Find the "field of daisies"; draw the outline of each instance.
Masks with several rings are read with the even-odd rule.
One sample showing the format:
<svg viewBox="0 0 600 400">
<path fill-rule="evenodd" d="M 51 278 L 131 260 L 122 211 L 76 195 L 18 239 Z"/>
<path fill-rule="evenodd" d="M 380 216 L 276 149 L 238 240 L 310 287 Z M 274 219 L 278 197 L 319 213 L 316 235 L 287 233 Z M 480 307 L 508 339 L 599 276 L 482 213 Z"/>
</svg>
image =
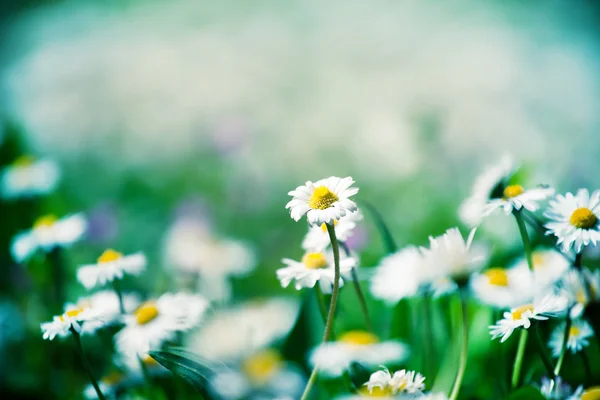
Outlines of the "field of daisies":
<svg viewBox="0 0 600 400">
<path fill-rule="evenodd" d="M 582 400 L 600 399 L 600 273 L 596 245 L 600 240 L 600 191 L 589 188 L 568 187 L 561 191 L 543 182 L 532 182 L 516 159 L 502 155 L 472 174 L 472 191 L 464 193 L 459 207 L 446 211 L 456 216 L 461 226 L 436 226 L 426 240 L 398 241 L 408 234 L 394 231 L 377 202 L 350 176 L 307 177 L 304 182 L 290 182 L 273 213 L 278 214 L 279 233 L 256 241 L 231 237 L 213 219 L 220 201 L 194 198 L 179 203 L 160 241 L 148 242 L 142 229 L 116 234 L 119 217 L 118 206 L 104 205 L 81 211 L 75 202 L 66 199 L 64 167 L 48 156 L 28 153 L 17 128 L 7 129 L 0 149 L 3 165 L 0 175 L 3 257 L 0 347 L 2 358 L 2 389 L 8 398 L 269 400 L 326 399 L 543 399 Z M 508 223 L 515 238 L 511 246 L 499 246 L 479 227 L 492 217 Z M 296 230 L 304 236 L 290 242 L 284 232 Z"/>
</svg>

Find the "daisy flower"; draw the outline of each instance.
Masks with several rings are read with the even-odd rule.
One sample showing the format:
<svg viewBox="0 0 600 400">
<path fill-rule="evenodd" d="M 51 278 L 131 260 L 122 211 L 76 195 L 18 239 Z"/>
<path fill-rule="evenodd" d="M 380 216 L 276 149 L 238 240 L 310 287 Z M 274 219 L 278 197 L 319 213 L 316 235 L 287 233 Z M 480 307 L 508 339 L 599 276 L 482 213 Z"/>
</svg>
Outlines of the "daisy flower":
<svg viewBox="0 0 600 400">
<path fill-rule="evenodd" d="M 215 395 L 224 400 L 234 400 L 250 398 L 255 399 L 261 398 L 268 399 L 288 397 L 292 399 L 300 397 L 306 382 L 305 376 L 297 366 L 284 360 L 281 354 L 276 349 L 264 349 L 247 357 L 234 365 L 221 368 L 208 378 L 209 387 Z"/>
<path fill-rule="evenodd" d="M 47 160 L 38 160 L 29 156 L 22 156 L 16 160 L 13 164 L 4 168 L 0 173 L 0 196 L 5 199 L 9 199 L 24 198 L 47 194 L 53 191 L 57 185 L 60 177 L 60 173 L 57 165 L 53 161 Z"/>
<path fill-rule="evenodd" d="M 99 319 L 99 315 L 95 311 L 88 307 L 80 308 L 74 305 L 68 305 L 66 312 L 59 316 L 54 316 L 53 321 L 40 324 L 43 335 L 43 339 L 53 340 L 57 336 L 62 338 L 68 336 L 71 328 L 80 333 L 85 323 Z"/>
<path fill-rule="evenodd" d="M 473 274 L 470 280 L 470 287 L 476 298 L 483 303 L 498 308 L 504 309 L 518 306 L 529 302 L 533 299 L 534 295 L 532 288 L 532 275 L 528 268 L 504 268 L 496 267 L 487 269 L 483 272 Z"/>
<path fill-rule="evenodd" d="M 173 294 L 167 293 L 155 300 L 150 300 L 143 303 L 131 314 L 124 317 L 125 327 L 115 335 L 115 346 L 117 350 L 123 357 L 124 362 L 132 369 L 136 369 L 138 363 L 134 361 L 137 357 L 145 357 L 149 350 L 159 348 L 164 342 L 175 339 L 177 333 L 187 331 L 197 326 L 201 321 L 208 306 L 207 300 L 198 295 L 182 293 Z"/>
<path fill-rule="evenodd" d="M 489 200 L 502 197 L 504 189 L 508 184 L 508 180 L 515 170 L 512 159 L 506 156 L 496 165 L 490 166 L 476 179 L 471 191 L 471 195 L 462 203 L 459 209 L 459 216 L 462 222 L 469 226 L 473 227 L 478 226 L 481 222 L 484 210 Z"/>
<path fill-rule="evenodd" d="M 330 244 L 330 240 L 326 225 L 325 223 L 320 226 L 311 226 L 302 243 L 302 248 L 307 251 L 312 252 L 320 252 L 325 250 Z M 357 225 L 357 222 L 363 219 L 363 214 L 359 211 L 355 212 L 349 213 L 339 219 L 334 221 L 334 227 L 337 239 L 340 241 L 345 242 L 352 236 L 353 232 Z"/>
<path fill-rule="evenodd" d="M 298 317 L 300 305 L 296 299 L 275 297 L 275 298 L 251 300 L 228 308 L 223 308 L 211 314 L 198 331 L 191 334 L 187 339 L 186 345 L 196 354 L 209 360 L 223 362 L 238 361 L 286 337 L 294 326 Z"/>
<path fill-rule="evenodd" d="M 39 250 L 49 252 L 56 248 L 69 246 L 83 238 L 87 228 L 87 222 L 85 218 L 82 214 L 75 214 L 59 219 L 54 215 L 46 215 L 37 219 L 31 230 L 16 235 L 12 241 L 11 248 L 11 252 L 15 260 L 20 263 L 28 259 Z"/>
<path fill-rule="evenodd" d="M 421 249 L 424 255 L 425 262 L 425 266 L 422 270 L 426 280 L 434 281 L 438 278 L 445 277 L 451 278 L 458 283 L 466 280 L 470 274 L 479 270 L 484 266 L 487 261 L 489 254 L 488 248 L 477 243 L 473 244 L 473 239 L 476 229 L 472 229 L 466 241 L 463 237 L 458 228 L 450 228 L 443 235 L 436 237 L 430 237 L 430 247 Z"/>
<path fill-rule="evenodd" d="M 100 328 L 120 322 L 121 315 L 119 297 L 114 291 L 105 290 L 97 292 L 87 297 L 80 298 L 75 305 L 78 308 L 89 308 L 97 315 L 97 319 L 86 322 L 83 326 L 81 332 L 83 334 L 96 332 Z M 124 308 L 127 313 L 133 312 L 137 306 L 139 302 L 136 296 L 130 295 L 123 295 L 122 297 Z"/>
<path fill-rule="evenodd" d="M 587 189 L 580 189 L 575 196 L 571 192 L 564 195 L 557 195 L 555 199 L 550 202 L 548 211 L 543 215 L 551 221 L 544 225 L 548 230 L 546 234 L 554 234 L 557 238 L 557 244 L 562 245 L 562 251 L 567 252 L 572 248 L 578 253 L 582 252 L 583 247 L 591 244 L 595 246 L 600 239 L 600 226 L 598 223 L 598 218 L 600 214 L 600 191 L 596 191 L 590 196 Z"/>
<path fill-rule="evenodd" d="M 553 379 L 546 377 L 541 378 L 541 384 L 539 387 L 540 393 L 547 399 L 551 400 L 555 400 L 574 399 L 573 397 L 568 397 L 573 395 L 576 396 L 580 395 L 582 388 L 579 388 L 577 392 L 573 393 L 572 389 L 568 383 L 563 381 L 561 377 L 559 376 Z"/>
<path fill-rule="evenodd" d="M 560 294 L 566 297 L 570 311 L 571 318 L 577 318 L 581 316 L 589 303 L 600 300 L 600 269 L 593 272 L 586 268 L 584 268 L 580 271 L 573 269 L 567 271 L 557 285 Z"/>
<path fill-rule="evenodd" d="M 404 370 L 396 371 L 393 375 L 386 369 L 382 369 L 371 374 L 369 381 L 365 384 L 371 394 L 376 387 L 382 391 L 387 391 L 394 395 L 401 394 L 422 395 L 422 392 L 425 388 L 424 382 L 426 377 L 415 371 L 410 371 Z"/>
<path fill-rule="evenodd" d="M 578 319 L 573 321 L 569 331 L 569 335 L 567 343 L 567 349 L 570 349 L 573 354 L 580 351 L 585 347 L 589 346 L 588 338 L 592 336 L 594 332 L 588 322 L 582 319 Z M 566 323 L 562 323 L 555 328 L 550 338 L 548 345 L 551 350 L 554 357 L 559 357 L 561 353 L 566 325 Z"/>
<path fill-rule="evenodd" d="M 417 294 L 421 285 L 421 272 L 424 267 L 424 261 L 422 253 L 417 247 L 409 246 L 383 258 L 379 264 L 375 269 L 371 282 L 370 288 L 372 295 L 376 298 L 384 300 L 389 303 L 393 304 L 406 297 L 411 297 Z"/>
<path fill-rule="evenodd" d="M 531 320 L 546 320 L 550 317 L 555 317 L 565 312 L 566 306 L 566 302 L 564 298 L 556 295 L 548 295 L 530 304 L 523 305 L 511 309 L 510 312 L 503 313 L 503 319 L 499 320 L 496 324 L 489 327 L 493 340 L 501 336 L 501 342 L 505 342 L 515 330 L 521 327 L 527 330 L 531 325 Z"/>
<path fill-rule="evenodd" d="M 286 204 L 286 209 L 290 209 L 290 216 L 296 221 L 306 214 L 308 222 L 311 226 L 320 226 L 325 223 L 330 224 L 351 212 L 355 212 L 357 208 L 356 204 L 349 198 L 357 193 L 360 189 L 351 187 L 354 182 L 351 177 L 342 178 L 336 177 L 331 177 L 315 182 L 307 181 L 305 185 L 298 187 L 287 194 L 294 198 Z"/>
<path fill-rule="evenodd" d="M 520 211 L 522 208 L 535 213 L 539 208 L 538 202 L 546 199 L 554 194 L 554 188 L 540 187 L 526 190 L 520 185 L 516 184 L 506 186 L 503 191 L 502 197 L 498 198 L 490 199 L 485 206 L 482 215 L 484 217 L 489 215 L 501 208 L 507 216 L 515 210 Z"/>
<path fill-rule="evenodd" d="M 96 264 L 86 265 L 80 267 L 77 272 L 77 278 L 79 282 L 88 289 L 98 286 L 102 286 L 117 279 L 122 279 L 125 274 L 134 275 L 138 275 L 146 268 L 147 260 L 143 253 L 137 253 L 130 255 L 124 255 L 111 249 L 106 249 L 98 259 Z"/>
<path fill-rule="evenodd" d="M 329 377 L 339 377 L 350 367 L 351 363 L 356 362 L 369 367 L 375 367 L 383 364 L 394 363 L 399 363 L 407 359 L 409 353 L 409 349 L 404 343 L 395 340 L 391 340 L 380 342 L 377 336 L 371 333 L 364 331 L 350 331 L 343 334 L 335 341 L 324 343 L 313 349 L 310 355 L 310 362 L 313 366 L 318 365 L 319 372 Z"/>
<path fill-rule="evenodd" d="M 570 262 L 560 253 L 552 249 L 537 249 L 532 252 L 533 269 L 533 273 L 532 273 L 535 289 L 539 292 L 544 290 L 558 281 L 570 268 Z M 513 266 L 513 268 L 530 271 L 526 259 L 522 256 Z"/>
</svg>

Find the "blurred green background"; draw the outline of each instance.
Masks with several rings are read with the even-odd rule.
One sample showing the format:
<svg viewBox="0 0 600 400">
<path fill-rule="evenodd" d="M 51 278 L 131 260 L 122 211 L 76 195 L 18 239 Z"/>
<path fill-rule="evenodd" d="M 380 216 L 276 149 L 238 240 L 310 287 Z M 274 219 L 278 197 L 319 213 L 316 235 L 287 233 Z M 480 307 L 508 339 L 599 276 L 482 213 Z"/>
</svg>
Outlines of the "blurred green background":
<svg viewBox="0 0 600 400">
<path fill-rule="evenodd" d="M 0 204 L 1 304 L 14 305 L 22 316 L 3 317 L 2 329 L 18 328 L 19 334 L 1 343 L 0 391 L 11 398 L 77 398 L 86 379 L 83 375 L 59 383 L 54 376 L 57 369 L 78 367 L 78 360 L 53 365 L 45 355 L 70 346 L 42 341 L 38 323 L 52 318 L 36 291 L 47 279 L 42 262 L 29 271 L 14 265 L 8 252 L 11 237 L 47 211 L 60 215 L 81 210 L 92 219 L 93 235 L 68 253 L 71 278 L 77 266 L 92 261 L 107 247 L 146 252 L 151 262 L 143 279 L 127 281 L 128 288 L 155 294 L 175 287 L 165 267 L 163 247 L 166 232 L 177 216 L 190 210 L 209 220 L 217 234 L 245 240 L 255 247 L 260 264 L 253 274 L 234 283 L 236 299 L 295 291 L 281 289 L 274 275 L 282 257 L 301 257 L 300 240 L 307 226 L 291 221 L 284 207 L 288 192 L 305 181 L 332 175 L 353 176 L 361 190 L 356 199 L 376 205 L 399 244 L 424 244 L 427 237 L 459 223 L 455 211 L 482 167 L 509 153 L 522 162 L 531 183 L 549 183 L 561 191 L 598 187 L 600 108 L 600 3 L 593 1 L 265 1 L 26 1 L 3 2 L 0 8 L 0 164 L 7 165 L 24 153 L 57 160 L 64 176 L 57 192 L 38 201 Z M 481 346 L 467 371 L 466 394 L 488 399 L 494 385 L 481 366 L 494 363 L 486 355 L 490 345 L 485 324 L 480 325 Z M 486 221 L 481 234 L 494 243 L 494 254 L 520 251 L 514 221 L 499 217 Z M 374 266 L 385 251 L 371 219 L 367 216 L 359 245 L 363 266 Z M 66 283 L 69 299 L 85 293 L 73 279 Z M 345 307 L 353 310 L 352 295 Z M 383 306 L 371 301 L 375 311 Z"/>
</svg>

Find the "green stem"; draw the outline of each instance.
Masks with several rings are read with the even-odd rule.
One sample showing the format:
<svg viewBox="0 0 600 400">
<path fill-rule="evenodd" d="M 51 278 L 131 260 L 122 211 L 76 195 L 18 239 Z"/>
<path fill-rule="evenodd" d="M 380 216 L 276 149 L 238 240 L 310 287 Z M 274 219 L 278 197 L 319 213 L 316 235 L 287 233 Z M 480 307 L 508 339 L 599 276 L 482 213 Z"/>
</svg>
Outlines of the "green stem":
<svg viewBox="0 0 600 400">
<path fill-rule="evenodd" d="M 549 375 L 550 379 L 554 379 L 555 375 L 553 369 L 554 367 L 551 359 L 547 352 L 542 339 L 540 335 L 539 325 L 535 324 L 532 328 L 534 331 L 536 341 L 536 346 L 545 367 Z"/>
<path fill-rule="evenodd" d="M 512 390 L 516 389 L 519 384 L 521 370 L 528 336 L 528 330 L 522 327 L 521 331 L 517 351 L 515 358 L 512 377 L 511 382 L 511 386 Z"/>
<path fill-rule="evenodd" d="M 323 293 L 318 285 L 316 285 L 314 289 L 315 289 L 315 293 L 317 298 L 317 302 L 319 307 L 319 311 L 321 315 L 324 325 L 327 323 L 327 314 L 328 310 L 326 306 L 325 299 L 325 297 Z M 331 336 L 332 340 L 335 336 L 335 334 L 333 329 L 332 328 Z"/>
<path fill-rule="evenodd" d="M 526 259 L 530 270 L 533 272 L 534 268 L 532 256 L 532 249 L 531 245 L 525 224 L 522 213 L 522 210 L 513 210 L 513 214 L 515 217 L 519 230 L 523 242 Z"/>
<path fill-rule="evenodd" d="M 152 382 L 150 374 L 148 370 L 147 366 L 139 355 L 137 356 L 140 366 L 141 370 L 144 380 L 146 383 L 146 396 L 149 400 L 154 398 L 154 392 L 152 388 Z"/>
<path fill-rule="evenodd" d="M 75 340 L 77 346 L 77 350 L 79 354 L 83 364 L 85 370 L 88 375 L 95 390 L 99 400 L 105 400 L 105 397 L 100 389 L 97 381 L 93 375 L 88 361 L 83 351 L 81 342 L 80 335 L 71 325 L 70 330 Z"/>
<path fill-rule="evenodd" d="M 565 329 L 561 352 L 558 360 L 555 367 L 554 372 L 554 376 L 560 376 L 560 372 L 563 364 L 567 348 L 567 345 L 569 337 L 571 325 L 572 322 L 568 312 L 567 314 Z"/>
<path fill-rule="evenodd" d="M 365 321 L 365 325 L 370 332 L 374 332 L 373 326 L 371 320 L 368 310 L 365 297 L 360 286 L 356 270 L 354 267 L 351 271 L 353 283 Z M 343 249 L 347 257 L 351 257 L 351 252 L 347 245 L 343 242 L 339 241 L 339 244 Z"/>
<path fill-rule="evenodd" d="M 333 224 L 326 224 L 332 247 L 334 258 L 334 279 L 331 299 L 322 342 L 325 343 L 329 340 L 333 329 L 333 324 L 339 292 L 340 270 L 340 261 L 339 246 Z M 315 382 L 318 368 L 318 364 L 315 364 L 300 400 L 305 400 L 308 398 L 311 389 Z"/>
<path fill-rule="evenodd" d="M 114 281 L 113 279 L 113 287 L 116 294 L 118 298 L 119 303 L 119 307 L 121 315 L 122 315 L 126 314 L 124 306 L 122 293 L 120 285 L 120 281 L 119 279 L 115 279 Z"/>
<path fill-rule="evenodd" d="M 431 346 L 434 346 L 434 341 L 432 327 L 431 308 L 432 304 L 430 294 L 424 294 L 422 301 L 423 329 L 423 333 L 422 337 L 423 341 L 423 369 L 425 374 L 433 381 L 434 378 L 430 369 L 432 365 L 435 365 L 431 355 L 436 352 L 431 350 Z"/>
<path fill-rule="evenodd" d="M 467 363 L 468 349 L 468 318 L 466 298 L 465 294 L 461 290 L 460 296 L 461 300 L 462 320 L 462 341 L 460 357 L 459 363 L 459 367 L 452 390 L 448 400 L 456 400 L 458 396 L 466 368 Z"/>
</svg>

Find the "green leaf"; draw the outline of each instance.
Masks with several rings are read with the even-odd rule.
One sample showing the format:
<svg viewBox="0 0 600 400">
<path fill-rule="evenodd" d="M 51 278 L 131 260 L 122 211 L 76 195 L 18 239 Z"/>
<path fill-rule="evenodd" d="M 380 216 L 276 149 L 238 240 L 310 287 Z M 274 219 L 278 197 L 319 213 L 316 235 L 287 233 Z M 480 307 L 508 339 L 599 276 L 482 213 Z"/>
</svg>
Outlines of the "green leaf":
<svg viewBox="0 0 600 400">
<path fill-rule="evenodd" d="M 381 235 L 388 254 L 391 254 L 397 251 L 397 246 L 389 229 L 385 223 L 383 218 L 380 214 L 375 207 L 368 203 L 364 203 L 365 207 L 368 209 L 372 216 L 376 226 Z"/>
<path fill-rule="evenodd" d="M 508 400 L 543 400 L 545 399 L 538 389 L 531 386 L 527 386 L 519 389 L 513 392 L 509 395 Z"/>
<path fill-rule="evenodd" d="M 203 392 L 204 390 L 206 379 L 202 372 L 206 369 L 205 365 L 186 356 L 184 352 L 152 351 L 148 354 L 159 363 L 169 370 L 175 375 L 180 377 L 193 387 L 198 392 Z"/>
</svg>

